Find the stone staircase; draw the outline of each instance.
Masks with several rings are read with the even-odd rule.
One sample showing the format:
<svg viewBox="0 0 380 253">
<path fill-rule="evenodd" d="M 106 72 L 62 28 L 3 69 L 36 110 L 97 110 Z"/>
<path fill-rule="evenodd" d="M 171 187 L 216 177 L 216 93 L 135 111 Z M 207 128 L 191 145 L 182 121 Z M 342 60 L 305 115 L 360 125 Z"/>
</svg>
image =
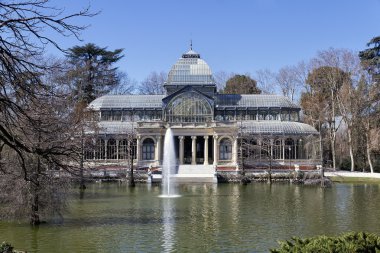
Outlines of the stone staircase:
<svg viewBox="0 0 380 253">
<path fill-rule="evenodd" d="M 177 182 L 216 182 L 215 171 L 213 165 L 179 165 L 178 169 L 177 174 L 176 174 L 172 176 L 175 180 Z"/>
</svg>

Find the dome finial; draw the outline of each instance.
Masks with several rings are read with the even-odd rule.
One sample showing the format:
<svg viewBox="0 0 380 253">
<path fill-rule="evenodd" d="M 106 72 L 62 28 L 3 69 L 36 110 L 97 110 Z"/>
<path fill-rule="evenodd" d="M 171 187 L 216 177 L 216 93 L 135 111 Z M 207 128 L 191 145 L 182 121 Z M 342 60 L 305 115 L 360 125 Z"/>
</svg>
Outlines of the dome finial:
<svg viewBox="0 0 380 253">
<path fill-rule="evenodd" d="M 182 55 L 182 58 L 200 58 L 200 56 L 197 52 L 193 51 L 193 48 L 192 39 L 190 39 L 190 50 L 186 53 Z"/>
</svg>

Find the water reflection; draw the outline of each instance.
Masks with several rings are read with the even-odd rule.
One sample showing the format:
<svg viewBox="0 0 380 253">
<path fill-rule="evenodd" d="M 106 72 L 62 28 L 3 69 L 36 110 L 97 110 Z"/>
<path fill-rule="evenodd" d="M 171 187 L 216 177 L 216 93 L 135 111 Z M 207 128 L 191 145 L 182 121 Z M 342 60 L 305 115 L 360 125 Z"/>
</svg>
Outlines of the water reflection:
<svg viewBox="0 0 380 253">
<path fill-rule="evenodd" d="M 175 211 L 174 202 L 175 200 L 171 198 L 163 198 L 162 201 L 162 205 L 163 209 L 162 214 L 162 240 L 161 238 L 162 243 L 162 247 L 164 252 L 171 252 L 174 250 L 175 240 Z"/>
<path fill-rule="evenodd" d="M 284 184 L 253 184 L 245 186 L 239 185 L 215 185 L 205 184 L 181 185 L 178 189 L 182 197 L 173 199 L 157 198 L 161 193 L 161 188 L 156 186 L 139 185 L 132 191 L 126 185 L 109 184 L 89 185 L 83 199 L 79 199 L 77 188 L 70 202 L 70 212 L 65 215 L 63 223 L 46 223 L 37 230 L 32 230 L 28 224 L 15 224 L 0 222 L 0 241 L 11 241 L 16 248 L 33 252 L 151 252 L 197 252 L 266 252 L 277 245 L 277 240 L 285 240 L 295 236 L 311 236 L 323 234 L 333 235 L 348 231 L 366 231 L 380 233 L 380 185 L 370 185 L 336 184 L 333 188 L 325 189 Z"/>
</svg>

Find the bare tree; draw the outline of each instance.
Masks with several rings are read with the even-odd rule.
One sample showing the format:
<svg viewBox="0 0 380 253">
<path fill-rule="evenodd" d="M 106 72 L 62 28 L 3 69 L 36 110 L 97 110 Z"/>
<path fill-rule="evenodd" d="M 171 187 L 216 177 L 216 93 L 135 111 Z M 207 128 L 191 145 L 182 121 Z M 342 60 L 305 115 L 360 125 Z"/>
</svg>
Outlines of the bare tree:
<svg viewBox="0 0 380 253">
<path fill-rule="evenodd" d="M 30 223 L 37 226 L 40 221 L 39 215 L 43 200 L 41 192 L 47 179 L 45 171 L 49 168 L 62 168 L 69 169 L 69 161 L 78 157 L 78 145 L 71 140 L 70 135 L 78 130 L 73 122 L 70 110 L 66 110 L 67 106 L 66 96 L 56 87 L 44 81 L 44 75 L 56 67 L 43 60 L 43 55 L 46 45 L 50 44 L 63 51 L 59 44 L 47 34 L 56 33 L 63 36 L 77 36 L 85 27 L 70 24 L 70 21 L 78 17 L 94 16 L 86 9 L 70 14 L 65 14 L 64 10 L 51 7 L 49 0 L 24 0 L 16 2 L 3 0 L 0 4 L 0 29 L 1 33 L 0 42 L 0 141 L 7 152 L 6 157 L 2 153 L 1 172 L 11 173 L 15 179 L 21 179 L 27 182 L 26 186 L 29 191 L 30 200 L 26 204 L 30 211 Z"/>
<path fill-rule="evenodd" d="M 276 79 L 277 83 L 281 90 L 284 96 L 288 97 L 292 102 L 294 102 L 298 96 L 297 95 L 297 91 L 299 91 L 300 87 L 300 86 L 297 79 L 297 73 L 295 67 L 291 66 L 287 66 L 282 68 L 278 71 L 278 72 L 275 79 Z"/>
<path fill-rule="evenodd" d="M 140 94 L 150 95 L 159 94 L 164 94 L 165 90 L 163 86 L 167 78 L 167 74 L 164 72 L 156 73 L 158 72 L 151 72 L 147 78 L 142 81 L 140 86 L 139 89 Z"/>
<path fill-rule="evenodd" d="M 0 38 L 0 68 L 1 80 L 0 107 L 12 113 L 7 113 L 1 116 L 8 117 L 2 121 L 6 123 L 13 120 L 19 116 L 27 116 L 25 111 L 21 105 L 28 99 L 35 97 L 38 93 L 47 90 L 49 95 L 53 95 L 50 88 L 43 84 L 40 77 L 42 73 L 47 71 L 52 67 L 47 65 L 41 59 L 44 52 L 45 45 L 51 44 L 63 51 L 56 41 L 50 38 L 46 35 L 49 30 L 65 36 L 74 35 L 76 38 L 85 27 L 70 24 L 69 21 L 77 17 L 86 16 L 94 16 L 86 9 L 76 13 L 65 15 L 63 10 L 49 6 L 49 0 L 24 0 L 17 3 L 9 2 L 0 2 L 0 28 L 2 35 Z M 28 152 L 32 152 L 5 123 L 0 123 L 0 139 L 8 146 L 16 150 L 21 149 Z"/>
<path fill-rule="evenodd" d="M 359 51 L 359 55 L 363 69 L 368 73 L 365 84 L 365 88 L 363 88 L 363 95 L 365 103 L 364 109 L 365 121 L 365 126 L 367 143 L 366 147 L 367 159 L 372 173 L 373 171 L 373 166 L 371 157 L 372 149 L 374 148 L 380 151 L 379 137 L 380 135 L 380 101 L 380 40 L 380 36 L 376 36 L 370 40 L 367 44 L 368 48 L 360 52 Z"/>
<path fill-rule="evenodd" d="M 355 171 L 355 161 L 354 157 L 353 138 L 354 123 L 357 121 L 358 113 L 358 108 L 356 103 L 357 99 L 356 92 L 352 85 L 350 81 L 347 81 L 342 87 L 337 95 L 338 107 L 341 115 L 346 124 L 348 140 L 349 152 L 351 160 L 351 171 Z"/>
<path fill-rule="evenodd" d="M 119 80 L 120 80 L 117 86 L 116 86 L 111 90 L 110 94 L 117 95 L 125 95 L 134 93 L 136 89 L 137 83 L 137 81 L 131 78 L 127 73 L 123 72 L 119 72 L 118 74 L 119 76 Z"/>
<path fill-rule="evenodd" d="M 263 93 L 270 94 L 275 94 L 276 92 L 276 85 L 275 74 L 268 69 L 262 69 L 264 70 L 260 70 L 256 71 L 254 76 L 257 81 L 258 86 L 262 91 Z"/>
<path fill-rule="evenodd" d="M 126 133 L 127 147 L 126 159 L 128 160 L 129 173 L 128 178 L 128 183 L 129 187 L 135 187 L 134 165 L 138 151 L 137 153 L 137 137 L 136 128 L 135 115 L 133 111 L 130 111 L 128 115 L 130 119 L 130 128 L 128 132 Z"/>
<path fill-rule="evenodd" d="M 229 73 L 225 71 L 220 71 L 215 73 L 214 72 L 213 76 L 215 80 L 217 88 L 218 91 L 222 91 L 225 87 L 226 86 L 226 82 L 232 77 L 234 76 L 234 73 Z"/>
<path fill-rule="evenodd" d="M 372 81 L 371 75 L 364 75 L 360 82 L 357 91 L 357 99 L 359 103 L 360 109 L 359 121 L 363 124 L 364 128 L 366 143 L 366 153 L 368 164 L 370 168 L 371 173 L 375 172 L 374 171 L 374 167 L 371 155 L 374 150 L 380 150 L 380 128 L 379 124 L 380 120 L 380 83 Z"/>
<path fill-rule="evenodd" d="M 357 55 L 349 51 L 342 51 L 342 58 L 341 67 L 344 68 L 345 77 L 342 81 L 342 86 L 336 94 L 336 99 L 340 114 L 345 122 L 347 127 L 347 133 L 349 150 L 351 162 L 351 171 L 355 171 L 354 145 L 353 140 L 353 136 L 354 126 L 358 119 L 360 112 L 360 105 L 362 100 L 362 96 L 357 92 L 358 85 L 356 81 L 357 80 L 356 76 L 359 76 L 360 70 L 360 64 L 359 59 Z"/>
<path fill-rule="evenodd" d="M 350 56 L 353 54 L 347 50 L 330 48 L 330 49 L 318 52 L 317 56 L 311 60 L 312 70 L 308 76 L 307 82 L 309 93 L 313 96 L 317 95 L 320 99 L 321 103 L 319 108 L 313 108 L 324 114 L 321 126 L 326 126 L 327 134 L 330 144 L 332 159 L 332 164 L 334 171 L 336 168 L 336 144 L 337 132 L 343 120 L 337 117 L 340 115 L 337 98 L 339 91 L 344 83 L 352 77 L 351 73 L 357 73 L 352 68 L 354 65 L 350 63 Z"/>
</svg>

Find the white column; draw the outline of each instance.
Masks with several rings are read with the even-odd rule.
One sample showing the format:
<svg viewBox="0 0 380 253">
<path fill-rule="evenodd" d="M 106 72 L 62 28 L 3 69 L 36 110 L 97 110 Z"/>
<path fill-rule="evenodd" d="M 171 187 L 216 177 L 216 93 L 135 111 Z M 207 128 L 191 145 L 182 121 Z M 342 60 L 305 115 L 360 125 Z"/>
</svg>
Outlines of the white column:
<svg viewBox="0 0 380 253">
<path fill-rule="evenodd" d="M 295 159 L 298 159 L 297 152 L 297 140 L 295 140 L 294 142 L 294 146 L 295 152 L 294 150 L 295 154 Z"/>
<path fill-rule="evenodd" d="M 136 155 L 136 159 L 137 161 L 135 162 L 140 162 L 141 160 L 141 137 L 139 134 L 137 137 L 137 142 Z"/>
<path fill-rule="evenodd" d="M 209 136 L 204 136 L 204 165 L 208 165 L 208 140 Z"/>
<path fill-rule="evenodd" d="M 273 159 L 273 152 L 274 140 L 272 139 L 270 139 L 270 159 Z"/>
<path fill-rule="evenodd" d="M 179 162 L 181 165 L 184 164 L 184 136 L 180 136 L 178 137 L 179 139 Z"/>
<path fill-rule="evenodd" d="M 116 140 L 116 153 L 117 155 L 116 159 L 119 160 L 119 140 Z"/>
<path fill-rule="evenodd" d="M 237 137 L 234 138 L 233 147 L 233 152 L 232 156 L 233 154 L 232 161 L 235 165 L 237 162 L 238 146 L 238 141 Z"/>
<path fill-rule="evenodd" d="M 213 140 L 214 156 L 214 160 L 213 165 L 217 165 L 218 163 L 218 144 L 217 142 L 218 136 L 216 135 L 213 136 Z"/>
<path fill-rule="evenodd" d="M 156 139 L 156 149 L 155 160 L 158 162 L 160 162 L 161 158 L 161 146 L 162 148 L 161 141 L 162 137 L 161 136 L 157 136 Z"/>
<path fill-rule="evenodd" d="M 283 154 L 282 159 L 285 160 L 285 140 L 283 139 L 281 140 L 282 146 L 282 152 Z"/>
<path fill-rule="evenodd" d="M 194 136 L 193 136 L 191 137 L 192 141 L 192 163 L 190 164 L 195 165 L 196 163 L 196 138 L 198 137 Z"/>
</svg>

